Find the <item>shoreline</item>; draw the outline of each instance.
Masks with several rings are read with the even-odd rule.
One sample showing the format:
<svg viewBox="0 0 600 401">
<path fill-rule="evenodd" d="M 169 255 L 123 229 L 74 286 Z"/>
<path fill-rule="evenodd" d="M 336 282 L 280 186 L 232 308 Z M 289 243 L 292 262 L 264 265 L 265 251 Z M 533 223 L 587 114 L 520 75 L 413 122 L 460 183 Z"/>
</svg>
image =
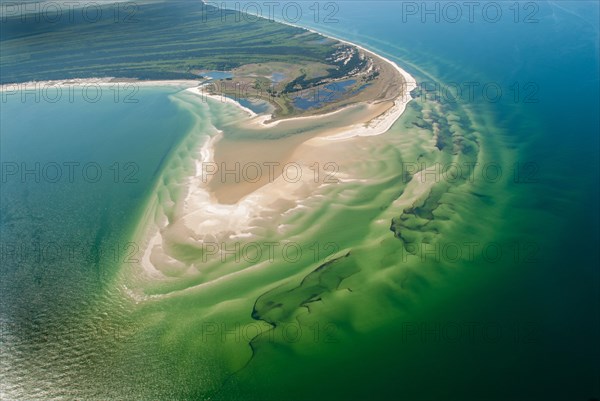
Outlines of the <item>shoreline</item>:
<svg viewBox="0 0 600 401">
<path fill-rule="evenodd" d="M 244 129 L 255 130 L 258 134 L 246 142 L 242 142 L 254 159 L 261 160 L 265 157 L 260 150 L 260 146 L 271 146 L 273 151 L 269 153 L 269 162 L 279 162 L 290 161 L 294 157 L 303 157 L 306 148 L 326 146 L 332 141 L 347 140 L 354 137 L 376 136 L 386 133 L 402 115 L 412 98 L 410 93 L 416 86 L 416 80 L 406 71 L 392 61 L 360 45 L 303 27 L 297 27 L 327 38 L 354 47 L 373 59 L 375 63 L 384 63 L 389 66 L 387 74 L 390 84 L 401 78 L 401 85 L 391 97 L 381 99 L 382 92 L 371 99 L 343 105 L 334 110 L 319 114 L 292 117 L 272 120 L 273 115 L 268 113 L 257 113 L 241 104 L 238 100 L 221 93 L 212 93 L 202 89 L 211 83 L 212 79 L 191 80 L 144 80 L 108 77 L 102 78 L 53 80 L 1 85 L 0 89 L 14 91 L 22 85 L 55 85 L 59 86 L 88 85 L 109 86 L 118 85 L 146 87 L 175 87 L 200 99 L 203 104 L 212 101 L 235 106 L 249 117 L 240 120 L 240 126 Z M 262 182 L 253 184 L 237 185 L 212 179 L 205 188 L 213 203 L 233 205 L 240 202 L 266 184 Z M 210 141 L 202 145 L 201 150 L 210 152 L 214 163 L 232 163 L 236 157 L 243 161 L 247 156 L 237 150 L 238 146 L 219 133 L 219 140 Z M 276 141 L 265 142 L 261 134 L 271 132 L 276 128 L 284 131 L 290 127 L 307 129 L 308 133 L 289 138 L 281 138 Z M 185 204 L 193 189 L 188 188 Z M 197 164 L 195 177 L 201 174 Z M 316 128 L 328 124 L 333 126 L 325 128 Z"/>
<path fill-rule="evenodd" d="M 244 144 L 249 149 L 254 149 L 254 158 L 259 161 L 265 157 L 256 148 L 262 146 L 272 146 L 273 151 L 268 157 L 280 156 L 277 162 L 290 161 L 293 155 L 302 155 L 307 147 L 325 146 L 332 141 L 347 140 L 354 137 L 376 136 L 386 133 L 403 114 L 412 98 L 410 94 L 417 86 L 416 80 L 405 70 L 392 61 L 360 45 L 306 28 L 285 22 L 277 22 L 304 30 L 355 48 L 363 52 L 365 56 L 372 58 L 374 63 L 387 64 L 385 87 L 400 81 L 400 85 L 391 96 L 386 96 L 385 92 L 376 93 L 373 98 L 342 105 L 335 109 L 321 114 L 291 117 L 273 120 L 273 115 L 268 113 L 257 113 L 241 104 L 238 100 L 221 93 L 211 93 L 202 89 L 213 81 L 212 79 L 184 80 L 142 80 L 134 78 L 83 78 L 26 82 L 0 85 L 0 90 L 3 94 L 8 91 L 18 94 L 19 88 L 42 85 L 64 87 L 92 85 L 103 87 L 108 87 L 117 85 L 158 88 L 163 87 L 180 88 L 182 92 L 190 93 L 205 103 L 212 101 L 235 106 L 250 117 L 240 120 L 240 126 L 244 129 L 256 131 L 257 135 Z M 206 188 L 215 203 L 235 204 L 265 185 L 240 185 L 236 188 L 227 182 L 210 181 Z M 201 147 L 210 146 L 214 163 L 233 162 L 232 157 L 237 156 L 242 161 L 246 155 L 237 151 L 233 143 L 221 134 L 219 141 L 211 141 Z M 260 134 L 272 132 L 276 127 L 279 131 L 299 127 L 307 130 L 308 134 L 301 134 L 294 138 L 280 138 L 276 141 L 265 142 Z M 196 177 L 200 173 L 197 166 Z M 330 125 L 325 128 L 317 128 L 325 125 Z"/>
<path fill-rule="evenodd" d="M 417 86 L 416 79 L 405 70 L 400 67 L 399 65 L 385 57 L 378 54 L 362 46 L 347 40 L 341 39 L 332 35 L 319 32 L 314 29 L 290 23 L 286 21 L 274 20 L 278 23 L 281 23 L 290 26 L 303 29 L 322 36 L 357 48 L 374 57 L 382 60 L 393 68 L 403 77 L 405 87 L 403 92 L 394 99 L 394 105 L 384 113 L 384 118 L 380 122 L 384 124 L 383 132 L 374 133 L 370 135 L 357 135 L 363 136 L 380 135 L 389 130 L 395 121 L 402 115 L 412 98 L 410 94 Z M 394 107 L 398 107 L 398 110 L 394 112 L 390 116 L 386 116 Z M 352 106 L 352 105 L 341 108 L 330 113 L 331 114 Z M 305 117 L 294 117 L 299 119 L 304 118 L 317 117 L 317 115 Z M 382 116 L 376 116 L 373 120 L 379 119 Z M 346 137 L 341 136 L 336 139 L 341 139 Z M 365 122 L 369 124 L 372 120 Z M 348 138 L 356 135 L 351 135 L 346 138 Z"/>
<path fill-rule="evenodd" d="M 353 134 L 337 135 L 330 137 L 330 139 L 339 139 L 348 138 L 354 136 L 370 136 L 383 134 L 389 130 L 395 121 L 399 119 L 412 99 L 410 94 L 417 86 L 416 79 L 405 70 L 389 59 L 363 47 L 363 46 L 316 31 L 312 29 L 284 22 L 276 22 L 303 29 L 322 36 L 354 47 L 361 50 L 373 58 L 381 60 L 391 66 L 403 79 L 404 90 L 397 96 L 393 100 L 393 105 L 381 115 L 375 117 L 370 120 L 364 122 L 362 126 L 358 124 L 351 125 Z M 267 114 L 257 114 L 242 105 L 234 99 L 221 94 L 195 93 L 220 102 L 233 104 L 246 112 L 256 120 L 252 122 L 269 128 L 274 127 L 283 122 L 299 122 L 304 121 L 308 122 L 325 117 L 329 117 L 362 103 L 371 104 L 377 103 L 377 101 L 365 101 L 346 105 L 325 113 L 318 113 L 313 115 L 292 117 L 273 120 L 273 115 Z M 370 133 L 358 133 L 357 131 L 365 128 L 375 131 Z M 200 87 L 207 85 L 204 83 L 195 88 L 190 88 L 192 93 Z"/>
<path fill-rule="evenodd" d="M 376 101 L 367 101 L 346 105 L 326 113 L 285 118 L 273 120 L 273 114 L 258 114 L 243 105 L 238 101 L 223 94 L 200 93 L 200 89 L 209 83 L 212 79 L 192 80 L 141 80 L 133 78 L 102 77 L 104 78 L 79 78 L 55 80 L 31 81 L 19 83 L 0 84 L 0 93 L 11 91 L 18 93 L 19 88 L 39 85 L 63 87 L 90 85 L 104 86 L 123 85 L 146 87 L 176 87 L 205 99 L 231 104 L 237 107 L 249 115 L 252 119 L 251 124 L 269 128 L 275 127 L 281 123 L 296 122 L 310 122 L 315 120 L 332 116 L 360 104 L 376 104 Z M 393 101 L 393 105 L 381 114 L 361 123 L 351 124 L 345 132 L 321 138 L 329 140 L 346 139 L 355 136 L 371 136 L 383 134 L 399 119 L 412 99 L 409 93 L 417 87 L 416 80 L 405 70 L 392 61 L 360 45 L 308 28 L 284 22 L 278 21 L 277 22 L 305 30 L 322 36 L 357 48 L 374 58 L 379 59 L 388 64 L 403 78 L 404 89 Z"/>
<path fill-rule="evenodd" d="M 41 85 L 63 87 L 78 85 L 88 85 L 109 86 L 117 84 L 126 84 L 147 87 L 193 87 L 202 84 L 205 80 L 200 81 L 190 80 L 138 80 L 133 78 L 102 77 L 104 78 L 79 78 L 69 79 L 51 80 L 33 81 L 14 83 L 0 84 L 0 92 L 4 92 L 8 90 L 31 85 Z"/>
<path fill-rule="evenodd" d="M 355 47 L 380 62 L 388 64 L 404 81 L 396 97 L 353 103 L 323 114 L 285 118 L 268 122 L 272 116 L 268 113 L 257 114 L 234 99 L 221 94 L 211 94 L 201 88 L 210 80 L 170 80 L 144 81 L 112 78 L 45 81 L 50 84 L 83 84 L 92 83 L 101 85 L 128 84 L 150 87 L 178 87 L 205 102 L 207 100 L 234 105 L 248 116 L 240 121 L 243 127 L 259 132 L 273 130 L 279 131 L 300 125 L 314 125 L 312 133 L 286 137 L 267 142 L 264 138 L 251 137 L 245 146 L 226 139 L 222 132 L 200 143 L 196 151 L 195 173 L 185 180 L 185 194 L 179 202 L 177 215 L 170 225 L 163 217 L 156 219 L 161 213 L 158 199 L 148 198 L 144 207 L 143 218 L 137 224 L 134 236 L 144 254 L 140 262 L 144 280 L 169 281 L 169 267 L 174 260 L 165 247 L 166 243 L 173 242 L 191 245 L 219 239 L 225 241 L 237 238 L 252 237 L 262 214 L 277 216 L 298 208 L 321 186 L 332 184 L 316 183 L 308 173 L 297 183 L 287 182 L 279 173 L 272 182 L 238 186 L 211 180 L 207 183 L 202 180 L 202 163 L 213 163 L 241 161 L 248 156 L 253 162 L 264 161 L 286 163 L 291 161 L 300 164 L 307 173 L 316 161 L 322 166 L 337 156 L 342 163 L 352 163 L 347 155 L 360 153 L 350 138 L 381 135 L 388 131 L 403 114 L 412 98 L 409 93 L 416 87 L 416 80 L 394 62 L 360 46 L 350 42 L 319 33 L 320 35 Z M 331 149 L 332 142 L 340 140 L 340 144 Z M 323 123 L 330 123 L 331 127 L 319 128 Z M 341 182 L 353 178 L 341 175 Z M 265 146 L 270 146 L 270 152 L 264 152 Z M 302 28 L 315 33 L 313 29 Z"/>
</svg>

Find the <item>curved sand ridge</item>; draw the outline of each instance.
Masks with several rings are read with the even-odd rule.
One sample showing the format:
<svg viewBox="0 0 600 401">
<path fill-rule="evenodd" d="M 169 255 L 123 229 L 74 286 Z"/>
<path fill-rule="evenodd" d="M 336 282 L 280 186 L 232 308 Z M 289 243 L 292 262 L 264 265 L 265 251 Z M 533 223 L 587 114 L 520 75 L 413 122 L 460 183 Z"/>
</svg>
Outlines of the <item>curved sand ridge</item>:
<svg viewBox="0 0 600 401">
<path fill-rule="evenodd" d="M 154 203 L 154 222 L 147 226 L 144 255 L 141 261 L 142 269 L 148 278 L 171 281 L 181 275 L 195 274 L 198 264 L 181 256 L 173 244 L 191 249 L 196 258 L 201 257 L 204 270 L 217 270 L 219 260 L 214 261 L 212 267 L 204 255 L 213 251 L 213 245 L 246 239 L 285 238 L 285 225 L 280 222 L 282 217 L 301 210 L 312 199 L 323 199 L 319 189 L 339 183 L 361 180 L 343 171 L 337 171 L 334 177 L 316 179 L 316 174 L 326 175 L 327 171 L 316 172 L 312 167 L 317 163 L 320 167 L 332 162 L 338 167 L 348 160 L 338 151 L 349 152 L 352 138 L 384 134 L 403 113 L 411 99 L 410 93 L 416 86 L 415 79 L 393 62 L 350 42 L 332 38 L 360 49 L 371 57 L 389 65 L 403 79 L 403 88 L 392 102 L 384 100 L 350 105 L 325 114 L 268 121 L 273 116 L 257 114 L 228 97 L 205 93 L 200 86 L 188 87 L 184 92 L 199 97 L 208 109 L 217 107 L 221 113 L 231 113 L 227 107 L 233 104 L 248 117 L 240 118 L 239 113 L 218 129 L 219 133 L 202 139 L 191 156 L 194 161 L 195 173 L 188 178 L 186 194 L 174 202 L 174 213 L 168 219 L 160 210 L 160 202 Z M 225 165 L 228 170 L 236 163 L 264 165 L 269 163 L 284 166 L 291 164 L 299 166 L 302 176 L 291 181 L 282 168 L 273 170 L 273 174 L 254 183 L 233 178 L 230 182 L 218 174 L 206 174 L 209 166 L 213 170 Z M 289 132 L 295 134 L 281 136 L 276 139 L 269 138 L 270 133 Z M 241 138 L 227 139 L 237 131 L 244 131 L 247 135 Z M 338 147 L 337 157 L 332 159 L 332 146 Z M 235 265 L 233 271 L 244 270 Z M 207 282 L 207 277 L 195 283 Z M 215 131 L 218 123 L 211 122 Z M 330 144 L 335 140 L 337 145 Z"/>
<path fill-rule="evenodd" d="M 323 165 L 331 162 L 329 148 L 332 140 L 347 140 L 354 137 L 379 135 L 385 133 L 402 114 L 411 98 L 410 93 L 416 86 L 416 82 L 412 76 L 391 61 L 357 46 L 372 57 L 379 58 L 393 67 L 404 80 L 403 89 L 393 102 L 376 102 L 361 105 L 358 112 L 356 105 L 351 105 L 323 115 L 291 118 L 268 122 L 272 116 L 256 114 L 229 97 L 207 94 L 200 87 L 187 88 L 187 92 L 228 105 L 235 105 L 250 117 L 242 121 L 236 128 L 249 130 L 254 133 L 253 139 L 228 141 L 223 133 L 204 141 L 197 155 L 195 176 L 190 178 L 188 192 L 176 222 L 162 228 L 162 234 L 167 241 L 174 241 L 192 246 L 198 243 L 210 243 L 239 238 L 247 238 L 260 231 L 276 216 L 301 207 L 302 202 L 321 186 L 329 183 L 314 182 L 315 175 L 307 174 L 315 164 Z M 268 163 L 282 165 L 293 164 L 300 167 L 303 177 L 293 182 L 282 175 L 283 170 L 273 170 L 273 176 L 255 183 L 237 179 L 229 182 L 216 174 L 207 175 L 207 165 L 214 169 L 224 165 L 230 170 L 235 163 L 264 165 Z M 307 133 L 284 137 L 274 140 L 262 140 L 255 137 L 267 132 L 298 128 L 302 127 Z M 153 238 L 143 260 L 146 264 L 151 262 L 148 253 L 154 251 L 156 255 L 163 254 L 163 249 L 158 238 Z M 329 181 L 352 181 L 353 179 L 342 174 L 338 174 Z M 144 266 L 145 272 L 156 272 L 153 266 Z M 154 258 L 164 262 L 166 254 Z M 321 129 L 327 123 L 332 124 L 329 129 Z"/>
</svg>

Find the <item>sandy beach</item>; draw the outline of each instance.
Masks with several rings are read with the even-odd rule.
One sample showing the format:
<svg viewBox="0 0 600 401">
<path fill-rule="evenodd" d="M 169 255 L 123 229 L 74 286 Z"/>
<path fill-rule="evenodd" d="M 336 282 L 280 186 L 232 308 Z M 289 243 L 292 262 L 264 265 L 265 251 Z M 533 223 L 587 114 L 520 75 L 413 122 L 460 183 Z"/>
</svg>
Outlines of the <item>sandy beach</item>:
<svg viewBox="0 0 600 401">
<path fill-rule="evenodd" d="M 188 88 L 197 86 L 204 81 L 186 80 L 143 80 L 123 78 L 107 77 L 102 78 L 83 78 L 39 81 L 34 81 L 18 83 L 10 83 L 0 85 L 1 92 L 40 88 L 55 86 L 61 87 L 82 86 L 109 86 L 117 84 L 127 84 L 142 87 L 175 87 Z"/>
</svg>

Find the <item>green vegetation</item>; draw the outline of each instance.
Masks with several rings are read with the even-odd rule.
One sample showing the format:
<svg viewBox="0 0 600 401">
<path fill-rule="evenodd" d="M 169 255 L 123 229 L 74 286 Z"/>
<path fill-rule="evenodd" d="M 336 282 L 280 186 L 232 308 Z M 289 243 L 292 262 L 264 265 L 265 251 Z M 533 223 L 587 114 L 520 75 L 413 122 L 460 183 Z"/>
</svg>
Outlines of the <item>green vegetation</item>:
<svg viewBox="0 0 600 401">
<path fill-rule="evenodd" d="M 307 62 L 331 63 L 337 42 L 322 43 L 321 36 L 302 29 L 244 15 L 232 10 L 219 10 L 195 0 L 138 4 L 135 8 L 116 13 L 114 4 L 102 5 L 102 17 L 97 20 L 77 10 L 54 23 L 47 15 L 10 16 L 0 22 L 1 36 L 0 83 L 7 83 L 57 79 L 97 77 L 115 77 L 147 79 L 166 79 L 199 78 L 201 70 L 227 70 L 251 63 L 276 62 L 296 63 Z M 342 73 L 333 68 L 330 72 Z"/>
<path fill-rule="evenodd" d="M 359 53 L 349 46 L 341 46 L 336 53 L 327 57 L 326 61 L 331 64 L 336 64 L 336 68 L 331 68 L 327 70 L 328 74 L 326 78 L 318 77 L 307 79 L 306 74 L 302 74 L 287 84 L 283 90 L 283 93 L 288 93 L 317 86 L 322 84 L 328 80 L 343 78 L 354 71 L 358 71 L 364 69 L 368 64 L 368 59 L 359 57 Z M 336 62 L 333 60 L 343 53 L 349 54 L 347 62 Z"/>
</svg>

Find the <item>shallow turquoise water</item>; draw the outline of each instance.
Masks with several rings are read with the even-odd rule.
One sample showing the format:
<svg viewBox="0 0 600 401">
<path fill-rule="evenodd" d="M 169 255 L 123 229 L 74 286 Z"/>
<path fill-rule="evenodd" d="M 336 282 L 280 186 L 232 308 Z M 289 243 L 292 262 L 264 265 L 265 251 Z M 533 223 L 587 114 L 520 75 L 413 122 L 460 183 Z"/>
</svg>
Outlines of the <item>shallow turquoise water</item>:
<svg viewBox="0 0 600 401">
<path fill-rule="evenodd" d="M 135 232 L 155 198 L 169 215 L 171 200 L 176 202 L 195 149 L 202 138 L 240 116 L 224 105 L 209 107 L 171 89 L 142 89 L 135 104 L 116 103 L 108 96 L 98 103 L 2 102 L 1 162 L 40 163 L 48 168 L 38 181 L 8 176 L 1 190 L 2 284 L 2 392 L 10 398 L 82 397 L 86 398 L 297 399 L 577 399 L 598 398 L 598 347 L 593 345 L 598 333 L 598 91 L 598 6 L 591 3 L 565 6 L 568 10 L 542 3 L 535 15 L 539 23 L 521 24 L 508 17 L 497 23 L 422 23 L 418 17 L 402 21 L 402 2 L 342 2 L 336 24 L 316 24 L 307 18 L 304 24 L 366 46 L 405 66 L 422 84 L 495 83 L 505 94 L 497 103 L 481 95 L 444 102 L 436 112 L 434 99 L 419 97 L 387 136 L 360 141 L 362 155 L 355 170 L 371 178 L 370 184 L 348 184 L 329 194 L 330 204 L 315 202 L 310 210 L 289 219 L 289 237 L 309 248 L 311 243 L 334 243 L 352 253 L 327 274 L 309 276 L 330 254 L 291 263 L 282 260 L 241 280 L 231 280 L 209 292 L 190 291 L 136 304 L 123 291 L 143 252 Z M 394 202 L 407 187 L 401 173 L 411 163 L 452 161 L 497 164 L 504 174 L 499 178 L 440 182 L 429 201 L 405 213 Z M 91 174 L 52 182 L 51 162 L 63 162 L 98 163 L 104 175 L 97 183 Z M 442 127 L 441 149 L 429 145 L 431 134 L 424 112 Z M 192 277 L 172 284 L 186 289 L 205 278 Z M 218 278 L 220 269 L 240 269 L 235 263 L 225 263 L 207 274 Z M 388 226 L 395 217 L 404 239 L 395 238 Z M 458 137 L 464 146 L 457 153 L 448 152 Z M 278 238 L 274 231 L 264 230 L 262 241 Z M 170 293 L 173 288 L 150 287 L 157 294 Z M 322 300 L 303 304 L 316 291 Z M 467 243 L 478 244 L 472 258 Z"/>
</svg>

